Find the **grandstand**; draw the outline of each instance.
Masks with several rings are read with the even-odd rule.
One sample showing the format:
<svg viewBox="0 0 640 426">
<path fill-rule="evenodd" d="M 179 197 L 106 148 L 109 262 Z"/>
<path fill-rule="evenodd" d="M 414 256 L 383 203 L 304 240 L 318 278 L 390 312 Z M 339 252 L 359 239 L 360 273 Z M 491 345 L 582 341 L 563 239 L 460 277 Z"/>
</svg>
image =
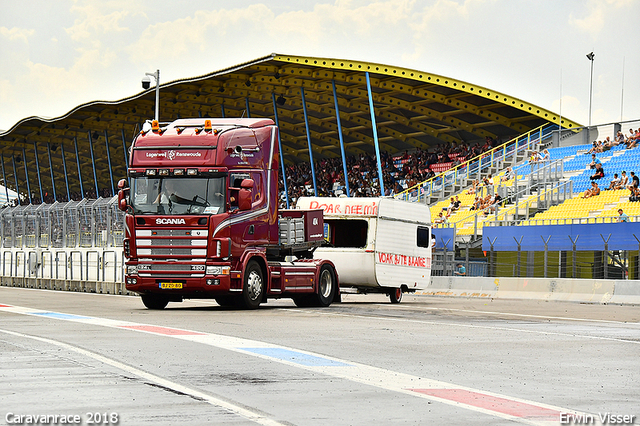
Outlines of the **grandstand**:
<svg viewBox="0 0 640 426">
<path fill-rule="evenodd" d="M 474 194 L 472 186 L 454 187 L 446 196 L 459 196 L 461 208 L 449 216 L 447 224 L 435 224 L 434 234 L 440 239 L 438 247 L 444 249 L 444 241 L 450 237 L 455 241 L 457 254 L 479 258 L 486 263 L 486 253 L 490 252 L 495 259 L 490 260 L 489 274 L 505 274 L 509 276 L 607 278 L 638 277 L 638 249 L 640 245 L 640 202 L 629 202 L 629 189 L 607 190 L 614 173 L 620 175 L 623 170 L 627 173 L 640 170 L 640 150 L 621 145 L 596 154 L 605 171 L 605 176 L 599 180 L 600 195 L 583 199 L 584 192 L 589 188 L 594 171 L 588 167 L 593 157 L 588 153 L 593 146 L 577 134 L 551 140 L 543 138 L 535 141 L 532 151 L 548 149 L 549 161 L 532 164 L 530 160 L 522 159 L 515 164 L 510 163 L 514 176 L 507 180 L 502 180 L 507 164 L 492 161 L 479 167 L 482 178 L 493 173 L 494 181 L 491 185 L 479 185 Z M 472 206 L 476 196 L 484 197 L 488 194 L 500 194 L 503 201 L 493 210 L 473 210 Z M 441 197 L 431 204 L 432 218 L 448 208 L 449 198 Z M 618 223 L 618 208 L 630 217 L 628 223 Z M 520 271 L 520 265 L 526 265 L 527 271 Z M 522 253 L 527 256 L 526 262 L 519 257 Z M 546 254 L 543 260 L 540 253 Z"/>
</svg>

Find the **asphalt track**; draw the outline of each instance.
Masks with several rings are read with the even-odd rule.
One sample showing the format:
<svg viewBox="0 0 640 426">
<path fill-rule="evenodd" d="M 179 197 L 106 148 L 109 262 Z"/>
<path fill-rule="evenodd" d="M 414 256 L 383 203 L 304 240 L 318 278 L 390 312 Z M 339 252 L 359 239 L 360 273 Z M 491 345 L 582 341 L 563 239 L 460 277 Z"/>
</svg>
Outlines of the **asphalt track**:
<svg viewBox="0 0 640 426">
<path fill-rule="evenodd" d="M 240 425 L 423 425 L 427 424 L 478 425 L 536 424 L 607 424 L 606 414 L 618 424 L 640 424 L 640 307 L 552 302 L 463 299 L 405 295 L 401 305 L 392 305 L 381 295 L 346 295 L 343 302 L 324 309 L 297 309 L 290 300 L 271 301 L 254 312 L 222 308 L 212 301 L 188 301 L 157 312 L 145 309 L 138 298 L 130 297 L 0 287 L 0 424 L 27 424 L 28 416 L 77 416 L 81 424 L 157 425 L 192 424 Z"/>
</svg>

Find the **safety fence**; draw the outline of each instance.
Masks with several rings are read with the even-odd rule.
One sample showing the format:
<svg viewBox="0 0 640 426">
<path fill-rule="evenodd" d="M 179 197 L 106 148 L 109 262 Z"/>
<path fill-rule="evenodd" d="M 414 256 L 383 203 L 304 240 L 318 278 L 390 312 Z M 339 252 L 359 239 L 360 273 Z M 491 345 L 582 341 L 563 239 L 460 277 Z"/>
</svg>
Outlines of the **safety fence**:
<svg viewBox="0 0 640 426">
<path fill-rule="evenodd" d="M 96 248 L 121 247 L 124 235 L 124 213 L 117 208 L 117 196 L 108 198 L 86 199 L 61 203 L 30 205 L 3 208 L 0 212 L 0 227 L 1 247 L 22 249 L 33 248 Z"/>
</svg>

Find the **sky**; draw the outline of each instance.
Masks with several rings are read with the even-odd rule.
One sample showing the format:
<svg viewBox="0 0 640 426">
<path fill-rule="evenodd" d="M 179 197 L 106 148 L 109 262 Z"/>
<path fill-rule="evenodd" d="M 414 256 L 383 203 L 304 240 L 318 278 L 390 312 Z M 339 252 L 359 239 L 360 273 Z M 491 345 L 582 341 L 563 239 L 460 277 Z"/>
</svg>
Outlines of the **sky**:
<svg viewBox="0 0 640 426">
<path fill-rule="evenodd" d="M 0 129 L 6 130 L 28 116 L 59 117 L 82 103 L 98 100 L 115 101 L 140 92 L 143 74 L 159 69 L 161 83 L 202 75 L 275 53 L 354 60 L 403 67 L 457 79 L 525 100 L 583 124 L 599 124 L 640 119 L 640 56 L 636 50 L 640 37 L 640 0 L 276 0 L 270 1 L 232 0 L 0 0 Z M 593 63 L 585 56 L 592 51 L 596 54 Z"/>
</svg>

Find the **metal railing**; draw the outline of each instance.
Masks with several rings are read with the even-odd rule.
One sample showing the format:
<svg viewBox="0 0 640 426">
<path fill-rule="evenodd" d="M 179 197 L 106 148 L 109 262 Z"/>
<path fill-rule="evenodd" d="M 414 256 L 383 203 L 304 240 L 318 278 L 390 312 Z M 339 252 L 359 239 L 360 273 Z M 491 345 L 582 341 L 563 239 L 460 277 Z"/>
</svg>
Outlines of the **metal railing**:
<svg viewBox="0 0 640 426">
<path fill-rule="evenodd" d="M 395 195 L 395 197 L 406 201 L 423 202 L 429 197 L 436 197 L 441 198 L 447 195 L 445 191 L 457 185 L 466 185 L 466 181 L 475 179 L 480 180 L 482 176 L 482 172 L 492 167 L 502 168 L 516 165 L 518 154 L 525 154 L 535 149 L 541 144 L 553 137 L 554 126 L 540 126 L 497 147 L 485 152 L 430 179 L 413 186 L 402 192 Z"/>
</svg>

